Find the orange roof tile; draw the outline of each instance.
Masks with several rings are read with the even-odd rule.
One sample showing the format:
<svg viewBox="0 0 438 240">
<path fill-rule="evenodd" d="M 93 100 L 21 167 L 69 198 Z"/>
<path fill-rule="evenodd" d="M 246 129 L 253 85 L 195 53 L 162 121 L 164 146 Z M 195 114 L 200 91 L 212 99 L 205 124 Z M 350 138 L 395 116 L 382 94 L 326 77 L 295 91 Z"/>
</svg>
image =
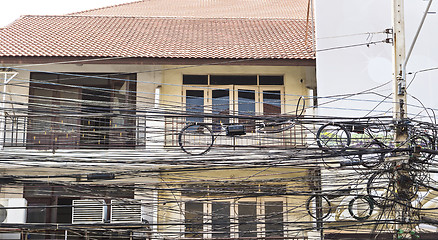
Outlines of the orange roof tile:
<svg viewBox="0 0 438 240">
<path fill-rule="evenodd" d="M 179 17 L 202 18 L 271 18 L 294 19 L 306 19 L 307 13 L 308 0 L 144 0 L 102 8 L 89 10 L 72 14 L 73 15 L 102 16 L 124 16 L 147 17 Z"/>
<path fill-rule="evenodd" d="M 24 16 L 0 31 L 0 57 L 13 56 L 83 57 L 132 57 L 155 58 L 213 58 L 249 59 L 253 58 L 274 59 L 315 59 L 310 44 L 304 44 L 306 20 L 276 19 L 254 19 L 234 18 L 228 19 L 200 18 L 196 19 L 190 18 L 125 17 L 67 16 Z"/>
</svg>

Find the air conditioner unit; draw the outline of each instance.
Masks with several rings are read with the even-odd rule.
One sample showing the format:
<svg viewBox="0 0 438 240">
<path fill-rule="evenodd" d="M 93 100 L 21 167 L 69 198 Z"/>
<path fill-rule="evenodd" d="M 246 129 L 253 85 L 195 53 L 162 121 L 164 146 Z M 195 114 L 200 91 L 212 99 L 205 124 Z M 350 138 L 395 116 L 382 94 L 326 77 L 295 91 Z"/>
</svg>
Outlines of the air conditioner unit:
<svg viewBox="0 0 438 240">
<path fill-rule="evenodd" d="M 142 206 L 140 201 L 130 201 L 112 200 L 111 203 L 111 223 L 142 223 Z"/>
<path fill-rule="evenodd" d="M 89 199 L 87 200 L 73 200 L 72 215 L 72 224 L 87 224 L 100 223 L 104 223 L 107 218 L 107 207 L 104 200 Z"/>
<path fill-rule="evenodd" d="M 27 203 L 26 199 L 22 198 L 0 198 L 0 223 L 25 223 L 26 221 L 26 210 Z"/>
<path fill-rule="evenodd" d="M 22 224 L 26 222 L 27 211 L 26 210 L 27 203 L 26 199 L 22 198 L 0 198 L 0 224 L 12 224 L 17 223 Z M 10 233 L 0 233 L 0 239 L 21 239 L 21 233 L 12 232 Z"/>
</svg>

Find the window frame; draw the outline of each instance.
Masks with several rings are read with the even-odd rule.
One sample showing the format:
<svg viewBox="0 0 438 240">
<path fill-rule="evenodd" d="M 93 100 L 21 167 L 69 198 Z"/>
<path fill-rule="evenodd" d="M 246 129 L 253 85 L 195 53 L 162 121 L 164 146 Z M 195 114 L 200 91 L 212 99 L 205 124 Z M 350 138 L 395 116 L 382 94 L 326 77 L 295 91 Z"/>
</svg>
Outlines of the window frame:
<svg viewBox="0 0 438 240">
<path fill-rule="evenodd" d="M 182 84 L 182 98 L 181 102 L 183 111 L 187 111 L 186 98 L 187 100 L 187 90 L 199 90 L 204 91 L 204 114 L 211 114 L 213 106 L 213 91 L 216 90 L 229 89 L 230 115 L 238 115 L 239 105 L 238 97 L 239 89 L 246 90 L 254 90 L 255 94 L 255 116 L 260 116 L 264 115 L 263 98 L 263 91 L 280 91 L 280 98 L 281 114 L 285 114 L 285 106 L 286 102 L 285 91 L 285 85 L 243 85 L 196 85 Z M 259 78 L 260 74 L 256 76 Z M 209 79 L 210 82 L 210 76 Z"/>
<path fill-rule="evenodd" d="M 202 238 L 198 239 L 215 239 L 212 234 L 213 226 L 212 222 L 213 216 L 212 205 L 216 202 L 228 202 L 230 205 L 230 228 L 229 226 L 230 234 L 229 238 L 239 238 L 239 202 L 255 202 L 256 208 L 256 218 L 258 222 L 256 227 L 257 231 L 257 238 L 262 238 L 266 237 L 266 203 L 273 202 L 283 202 L 282 211 L 283 238 L 287 236 L 287 227 L 285 223 L 287 222 L 287 211 L 286 211 L 288 200 L 286 196 L 270 197 L 253 197 L 234 199 L 217 199 L 221 197 L 215 196 L 215 199 L 189 197 L 183 195 L 181 205 L 182 209 L 182 213 L 185 213 L 186 205 L 187 202 L 197 202 L 203 204 L 203 228 Z M 184 229 L 184 237 L 187 237 L 187 229 L 184 223 L 183 231 Z M 181 218 L 185 224 L 186 219 L 184 214 L 182 214 Z"/>
<path fill-rule="evenodd" d="M 57 73 L 50 73 L 30 72 L 29 95 L 29 109 L 30 116 L 27 120 L 26 147 L 30 149 L 87 149 L 91 148 L 96 149 L 112 149 L 116 148 L 131 149 L 135 148 L 137 136 L 131 129 L 136 126 L 136 115 L 137 81 L 137 73 L 109 72 L 93 73 L 81 72 L 67 73 L 69 72 Z M 89 89 L 93 91 L 109 91 L 109 111 L 107 116 L 114 115 L 120 118 L 122 124 L 112 123 L 116 117 L 108 117 L 108 126 L 104 126 L 104 134 L 98 137 L 96 142 L 89 144 L 85 143 L 88 139 L 84 136 L 88 133 L 96 135 L 93 131 L 85 129 L 81 121 L 90 121 L 83 112 L 86 106 L 83 99 L 86 94 L 85 95 L 84 90 Z M 72 107 L 72 103 L 75 103 L 80 112 L 80 116 L 72 119 L 73 124 L 64 121 L 62 115 L 57 114 L 63 106 Z M 40 107 L 32 105 L 42 100 L 54 106 L 48 108 L 49 116 L 31 116 L 33 112 L 37 112 Z M 127 109 L 134 112 L 133 116 L 126 117 L 120 114 L 113 114 L 117 106 Z M 79 82 L 77 84 L 74 80 L 94 79 L 107 81 L 105 84 L 87 84 Z M 38 123 L 38 118 L 48 119 L 34 129 L 32 124 L 34 121 Z M 39 90 L 47 91 L 48 96 L 43 96 L 35 94 Z M 63 97 L 61 93 L 65 95 L 70 94 L 74 94 L 76 98 Z M 74 125 L 71 131 L 66 126 Z M 41 131 L 41 126 L 48 128 Z M 74 98 L 77 102 L 68 100 Z M 116 103 L 116 99 L 122 101 Z M 120 89 L 116 88 L 120 85 Z"/>
</svg>

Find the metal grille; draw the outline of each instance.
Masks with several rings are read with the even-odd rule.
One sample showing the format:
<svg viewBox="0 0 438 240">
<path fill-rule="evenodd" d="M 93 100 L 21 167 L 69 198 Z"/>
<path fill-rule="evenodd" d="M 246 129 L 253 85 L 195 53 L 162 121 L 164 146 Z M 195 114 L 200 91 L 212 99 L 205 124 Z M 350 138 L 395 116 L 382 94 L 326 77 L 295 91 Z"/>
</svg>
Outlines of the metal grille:
<svg viewBox="0 0 438 240">
<path fill-rule="evenodd" d="M 112 200 L 111 203 L 111 223 L 115 223 L 132 222 L 138 223 L 142 222 L 141 209 L 141 203 L 138 201 L 128 201 Z"/>
<path fill-rule="evenodd" d="M 100 223 L 105 223 L 106 207 L 104 200 L 73 200 L 73 206 L 72 223 L 75 224 Z"/>
</svg>

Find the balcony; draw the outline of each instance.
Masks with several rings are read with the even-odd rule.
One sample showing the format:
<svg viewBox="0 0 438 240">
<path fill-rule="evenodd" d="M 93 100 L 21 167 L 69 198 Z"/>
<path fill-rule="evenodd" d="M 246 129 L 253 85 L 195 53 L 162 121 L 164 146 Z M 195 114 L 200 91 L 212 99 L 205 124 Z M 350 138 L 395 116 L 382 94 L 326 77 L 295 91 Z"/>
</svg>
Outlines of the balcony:
<svg viewBox="0 0 438 240">
<path fill-rule="evenodd" d="M 2 137 L 2 143 L 4 147 L 23 147 L 27 149 L 47 150 L 66 149 L 127 149 L 144 148 L 146 145 L 146 116 L 139 115 L 126 117 L 121 115 L 107 114 L 89 114 L 80 116 L 68 115 L 46 116 L 27 114 L 29 115 L 7 115 L 3 120 L 2 132 L 0 136 Z"/>
<path fill-rule="evenodd" d="M 23 114 L 25 115 L 6 115 L 3 121 L 2 131 L 0 136 L 4 147 L 22 147 L 27 149 L 42 150 L 71 149 L 141 149 L 149 145 L 169 147 L 178 147 L 178 135 L 187 123 L 186 118 L 179 116 L 170 116 L 164 117 L 164 121 L 147 122 L 147 115 L 126 116 L 111 114 L 89 114 L 80 116 L 72 115 L 60 115 L 48 117 L 39 115 Z M 253 129 L 247 128 L 247 134 L 242 136 L 230 137 L 222 133 L 218 129 L 214 129 L 215 140 L 214 147 L 231 148 L 245 147 L 268 148 L 296 148 L 306 146 L 308 134 L 303 126 L 299 125 L 285 131 L 273 134 L 256 133 Z"/>
<path fill-rule="evenodd" d="M 215 138 L 214 147 L 226 147 L 237 148 L 241 147 L 270 148 L 295 148 L 307 146 L 307 141 L 306 137 L 308 134 L 307 130 L 301 125 L 296 125 L 296 126 L 284 131 L 277 133 L 257 133 L 253 127 L 246 127 L 246 134 L 244 135 L 232 137 L 226 136 L 225 132 L 221 132 L 218 125 L 212 128 Z M 175 116 L 177 117 L 165 117 L 165 146 L 178 146 L 178 135 L 184 127 L 190 121 L 185 117 Z M 227 122 L 238 122 L 240 119 L 227 118 Z M 205 122 L 212 122 L 207 118 Z M 239 122 L 243 122 L 241 118 Z M 252 125 L 247 121 L 248 125 Z M 254 121 L 253 119 L 248 121 Z"/>
</svg>

